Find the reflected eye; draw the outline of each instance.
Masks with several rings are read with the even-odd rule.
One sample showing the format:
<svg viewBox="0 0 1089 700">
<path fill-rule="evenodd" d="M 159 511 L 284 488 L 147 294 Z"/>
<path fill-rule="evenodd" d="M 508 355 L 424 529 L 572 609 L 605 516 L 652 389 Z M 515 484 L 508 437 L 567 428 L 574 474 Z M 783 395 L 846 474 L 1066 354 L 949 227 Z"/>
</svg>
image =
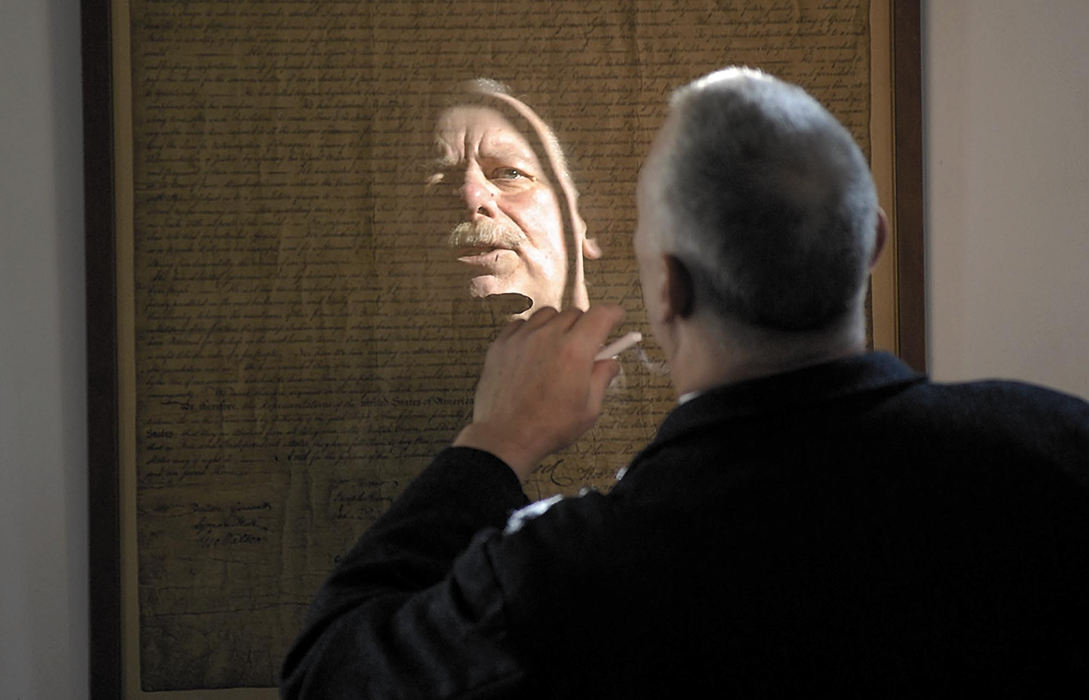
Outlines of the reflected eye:
<svg viewBox="0 0 1089 700">
<path fill-rule="evenodd" d="M 491 179 L 496 180 L 533 180 L 532 176 L 516 168 L 508 167 L 503 167 L 492 170 Z"/>
<path fill-rule="evenodd" d="M 427 177 L 425 183 L 425 191 L 433 193 L 445 192 L 450 186 L 456 186 L 461 180 L 458 176 L 456 170 L 448 166 L 443 165 L 432 171 Z"/>
</svg>

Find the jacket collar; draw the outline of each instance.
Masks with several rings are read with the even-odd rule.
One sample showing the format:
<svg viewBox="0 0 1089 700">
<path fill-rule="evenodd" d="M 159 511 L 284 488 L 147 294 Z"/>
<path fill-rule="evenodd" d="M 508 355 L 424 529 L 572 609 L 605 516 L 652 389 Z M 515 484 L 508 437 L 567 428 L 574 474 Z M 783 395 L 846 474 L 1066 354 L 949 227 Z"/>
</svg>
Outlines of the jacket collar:
<svg viewBox="0 0 1089 700">
<path fill-rule="evenodd" d="M 911 369 L 889 353 L 881 352 L 868 352 L 783 373 L 722 386 L 705 391 L 673 409 L 662 423 L 652 444 L 671 439 L 682 433 L 728 419 L 788 412 L 829 402 L 842 397 L 878 390 L 893 390 L 924 381 L 925 377 Z"/>
</svg>

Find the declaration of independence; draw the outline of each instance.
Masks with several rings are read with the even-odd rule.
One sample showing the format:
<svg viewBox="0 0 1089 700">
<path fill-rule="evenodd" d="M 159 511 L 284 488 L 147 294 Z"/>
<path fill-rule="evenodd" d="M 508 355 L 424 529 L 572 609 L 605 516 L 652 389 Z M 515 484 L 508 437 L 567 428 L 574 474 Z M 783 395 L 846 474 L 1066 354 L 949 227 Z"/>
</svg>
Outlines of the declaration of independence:
<svg viewBox="0 0 1089 700">
<path fill-rule="evenodd" d="M 198 3 L 128 0 L 128 53 L 117 60 L 131 69 L 131 104 L 119 108 L 131 118 L 131 224 L 121 300 L 131 305 L 131 337 L 122 360 L 129 374 L 123 492 L 126 568 L 124 575 L 127 687 L 149 692 L 273 687 L 286 648 L 302 622 L 309 600 L 341 554 L 452 436 L 472 410 L 472 388 L 496 319 L 464 310 L 471 280 L 463 269 L 447 274 L 451 225 L 437 223 L 438 205 L 427 189 L 437 134 L 454 128 L 449 89 L 480 76 L 500 81 L 545 124 L 562 146 L 570 182 L 545 162 L 563 231 L 564 304 L 615 303 L 628 309 L 626 329 L 646 330 L 631 250 L 636 175 L 672 88 L 725 63 L 754 64 L 809 89 L 870 149 L 870 3 L 865 0 L 770 0 L 583 2 L 273 2 L 212 0 Z M 585 483 L 607 490 L 616 472 L 651 435 L 671 399 L 666 378 L 655 371 L 662 354 L 650 343 L 644 362 L 625 361 L 621 392 L 584 442 L 551 458 L 526 486 L 531 498 L 573 492 Z M 529 133 L 504 98 L 491 98 L 491 107 L 537 149 L 542 136 Z"/>
</svg>

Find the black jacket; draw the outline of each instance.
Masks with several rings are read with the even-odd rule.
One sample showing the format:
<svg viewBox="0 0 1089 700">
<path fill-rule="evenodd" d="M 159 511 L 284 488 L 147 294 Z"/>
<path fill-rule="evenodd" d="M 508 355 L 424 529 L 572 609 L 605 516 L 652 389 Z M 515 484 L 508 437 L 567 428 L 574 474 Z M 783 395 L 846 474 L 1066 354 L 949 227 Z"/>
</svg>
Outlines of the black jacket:
<svg viewBox="0 0 1089 700">
<path fill-rule="evenodd" d="M 1076 398 L 1009 381 L 941 386 L 925 381 L 889 355 L 875 353 L 705 392 L 674 410 L 609 495 L 595 492 L 510 513 L 526 504 L 517 479 L 502 461 L 467 447 L 444 450 L 346 557 L 319 593 L 308 624 L 284 663 L 284 697 L 330 698 L 539 697 L 565 698 L 838 695 L 865 697 L 931 697 L 969 692 L 1012 697 L 1064 693 L 1089 698 L 1089 405 Z"/>
</svg>

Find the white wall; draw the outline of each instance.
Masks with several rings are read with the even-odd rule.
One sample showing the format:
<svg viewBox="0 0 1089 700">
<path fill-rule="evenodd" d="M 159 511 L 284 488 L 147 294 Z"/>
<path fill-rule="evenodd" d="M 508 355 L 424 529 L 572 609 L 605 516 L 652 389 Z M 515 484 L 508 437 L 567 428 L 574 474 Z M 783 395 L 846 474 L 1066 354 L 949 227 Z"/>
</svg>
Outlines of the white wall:
<svg viewBox="0 0 1089 700">
<path fill-rule="evenodd" d="M 930 366 L 939 379 L 1003 376 L 1030 379 L 1089 397 L 1089 127 L 1089 52 L 1085 52 L 1089 6 L 1084 0 L 924 0 L 924 78 L 928 167 Z M 0 697 L 30 699 L 86 698 L 87 653 L 85 421 L 78 1 L 4 0 L 0 9 L 0 429 Z"/>
<path fill-rule="evenodd" d="M 87 697 L 87 522 L 83 263 L 79 3 L 75 0 L 3 0 L 0 4 L 0 697 L 49 700 Z"/>
<path fill-rule="evenodd" d="M 997 376 L 1031 380 L 1089 398 L 1089 37 L 1089 2 L 1082 0 L 931 0 L 924 3 L 924 100 L 927 165 L 928 328 L 929 368 L 938 380 Z"/>
</svg>

